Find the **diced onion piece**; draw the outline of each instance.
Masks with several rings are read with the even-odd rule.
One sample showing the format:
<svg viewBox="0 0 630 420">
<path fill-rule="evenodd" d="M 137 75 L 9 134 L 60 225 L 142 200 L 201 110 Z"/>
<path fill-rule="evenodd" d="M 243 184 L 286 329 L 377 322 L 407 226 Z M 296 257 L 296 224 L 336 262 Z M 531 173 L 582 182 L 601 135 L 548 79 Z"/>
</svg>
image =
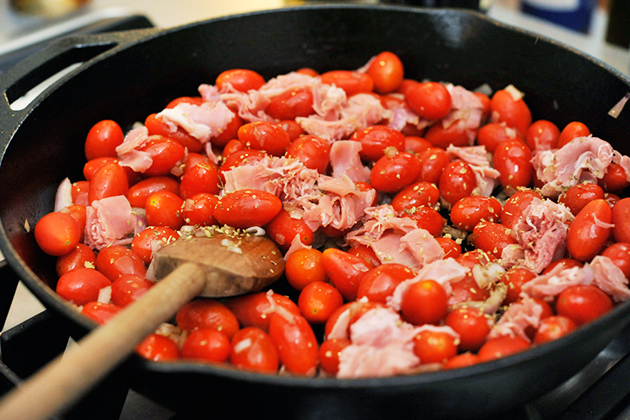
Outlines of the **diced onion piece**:
<svg viewBox="0 0 630 420">
<path fill-rule="evenodd" d="M 524 96 L 523 92 L 522 92 L 512 85 L 508 85 L 505 89 L 511 95 L 515 102 L 523 98 Z"/>
<path fill-rule="evenodd" d="M 617 119 L 619 115 L 622 111 L 626 103 L 630 98 L 630 92 L 629 92 L 624 95 L 624 97 L 607 113 L 612 117 Z"/>
</svg>

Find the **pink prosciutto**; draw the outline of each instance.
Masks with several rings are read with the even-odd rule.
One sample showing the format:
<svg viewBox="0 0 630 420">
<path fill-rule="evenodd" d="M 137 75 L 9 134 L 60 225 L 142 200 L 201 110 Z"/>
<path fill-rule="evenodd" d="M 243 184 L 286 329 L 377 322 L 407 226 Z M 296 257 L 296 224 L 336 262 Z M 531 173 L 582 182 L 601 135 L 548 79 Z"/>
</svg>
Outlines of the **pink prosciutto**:
<svg viewBox="0 0 630 420">
<path fill-rule="evenodd" d="M 152 165 L 153 161 L 151 154 L 140 150 L 150 139 L 147 128 L 143 126 L 131 130 L 127 133 L 122 144 L 115 148 L 119 161 L 119 165 L 129 167 L 135 171 L 141 173 L 147 170 Z"/>
<path fill-rule="evenodd" d="M 538 328 L 543 310 L 542 306 L 533 299 L 526 297 L 519 301 L 511 304 L 492 328 L 487 339 L 497 338 L 502 336 L 521 337 L 529 341 L 531 341 L 526 332 L 527 328 Z"/>
<path fill-rule="evenodd" d="M 86 207 L 85 243 L 89 246 L 94 249 L 100 250 L 121 240 L 136 231 L 136 227 L 140 221 L 134 213 L 130 204 L 125 196 L 114 196 L 94 201 L 91 205 Z"/>
<path fill-rule="evenodd" d="M 485 146 L 478 146 L 460 147 L 449 145 L 446 150 L 451 160 L 460 159 L 469 165 L 474 172 L 477 182 L 477 186 L 473 191 L 473 195 L 491 196 L 496 184 L 496 180 L 500 175 L 499 171 L 491 167 L 489 156 L 486 151 Z"/>
<path fill-rule="evenodd" d="M 334 142 L 331 146 L 330 155 L 330 162 L 332 170 L 332 177 L 336 178 L 340 178 L 344 175 L 356 182 L 369 182 L 370 176 L 370 168 L 364 166 L 361 160 L 359 153 L 362 149 L 362 145 L 359 141 L 343 140 Z"/>
<path fill-rule="evenodd" d="M 222 102 L 204 102 L 200 105 L 185 103 L 181 103 L 172 108 L 167 108 L 157 114 L 169 127 L 172 133 L 177 131 L 178 127 L 182 127 L 186 132 L 204 144 L 209 141 L 209 139 L 222 133 L 234 117 L 234 113 Z"/>
</svg>

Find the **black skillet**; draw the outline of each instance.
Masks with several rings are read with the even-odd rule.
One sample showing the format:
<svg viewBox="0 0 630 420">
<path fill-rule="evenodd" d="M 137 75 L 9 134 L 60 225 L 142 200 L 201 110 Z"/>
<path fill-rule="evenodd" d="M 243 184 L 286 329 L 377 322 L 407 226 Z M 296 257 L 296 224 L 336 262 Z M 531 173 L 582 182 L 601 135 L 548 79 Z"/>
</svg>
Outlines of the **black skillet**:
<svg viewBox="0 0 630 420">
<path fill-rule="evenodd" d="M 77 339 L 94 326 L 55 295 L 54 260 L 38 250 L 31 231 L 37 220 L 52 209 L 57 185 L 63 178 L 82 179 L 83 143 L 90 126 L 102 119 L 114 119 L 127 128 L 147 115 L 160 110 L 174 97 L 195 94 L 199 83 L 212 83 L 221 71 L 232 68 L 252 68 L 268 78 L 307 66 L 320 71 L 358 68 L 379 51 L 391 50 L 404 60 L 407 78 L 448 81 L 473 89 L 487 82 L 494 90 L 513 84 L 524 93 L 535 119 L 549 119 L 561 127 L 574 120 L 584 121 L 595 135 L 611 142 L 618 151 L 630 155 L 630 109 L 613 118 L 607 112 L 630 91 L 630 79 L 600 62 L 550 40 L 500 24 L 474 12 L 443 9 L 423 9 L 389 6 L 324 5 L 276 10 L 215 19 L 166 30 L 145 30 L 75 38 L 61 42 L 30 58 L 0 76 L 0 83 L 6 99 L 0 100 L 0 136 L 2 156 L 0 167 L 0 246 L 12 268 L 47 308 L 65 319 Z M 630 322 L 630 303 L 624 303 L 599 320 L 558 341 L 502 360 L 458 370 L 379 379 L 343 380 L 259 375 L 227 368 L 189 363 L 157 364 L 132 357 L 121 370 L 134 389 L 179 412 L 218 415 L 225 409 L 237 417 L 266 414 L 298 418 L 474 418 L 500 413 L 545 393 L 577 372 Z M 8 106 L 45 78 L 77 62 L 85 63 L 54 84 L 23 110 L 13 110 Z"/>
</svg>

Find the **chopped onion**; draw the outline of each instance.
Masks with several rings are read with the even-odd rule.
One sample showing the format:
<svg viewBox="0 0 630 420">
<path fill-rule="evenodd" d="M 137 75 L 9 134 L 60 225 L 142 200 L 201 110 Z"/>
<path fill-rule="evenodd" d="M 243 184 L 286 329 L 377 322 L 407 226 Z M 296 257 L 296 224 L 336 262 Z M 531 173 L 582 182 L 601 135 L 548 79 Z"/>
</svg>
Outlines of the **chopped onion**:
<svg viewBox="0 0 630 420">
<path fill-rule="evenodd" d="M 629 92 L 624 95 L 624 97 L 607 113 L 614 118 L 618 118 L 619 115 L 622 111 L 626 103 L 630 98 L 630 92 Z"/>
</svg>

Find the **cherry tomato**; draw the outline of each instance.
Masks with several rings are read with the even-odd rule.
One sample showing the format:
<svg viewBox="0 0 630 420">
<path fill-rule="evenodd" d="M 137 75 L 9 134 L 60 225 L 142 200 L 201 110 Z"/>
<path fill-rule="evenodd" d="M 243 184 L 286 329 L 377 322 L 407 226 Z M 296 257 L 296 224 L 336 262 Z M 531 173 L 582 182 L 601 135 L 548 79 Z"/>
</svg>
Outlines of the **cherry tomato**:
<svg viewBox="0 0 630 420">
<path fill-rule="evenodd" d="M 392 263 L 388 263 L 370 269 L 362 278 L 359 285 L 357 293 L 357 298 L 361 298 L 366 297 L 369 301 L 386 303 L 386 298 L 392 295 L 396 287 L 405 280 L 413 278 L 415 275 L 412 270 L 402 264 Z"/>
<path fill-rule="evenodd" d="M 185 224 L 196 226 L 207 226 L 216 225 L 218 222 L 214 216 L 214 212 L 219 199 L 213 194 L 203 192 L 194 195 L 184 201 L 183 215 Z"/>
<path fill-rule="evenodd" d="M 234 313 L 224 304 L 214 299 L 203 298 L 194 300 L 188 303 L 177 312 L 176 317 L 177 324 L 182 330 L 190 331 L 209 328 L 214 329 L 223 333 L 229 338 L 233 337 L 235 333 L 239 330 L 239 323 Z"/>
<path fill-rule="evenodd" d="M 491 101 L 490 97 L 486 94 L 481 92 L 475 91 L 477 92 L 473 92 L 473 93 L 481 103 L 482 105 L 482 122 L 483 122 L 487 121 L 490 116 L 491 110 Z"/>
<path fill-rule="evenodd" d="M 87 245 L 82 243 L 78 243 L 75 249 L 57 258 L 56 267 L 56 272 L 58 276 L 62 276 L 64 274 L 77 268 L 91 268 L 95 267 L 95 262 L 96 256 L 93 250 Z"/>
<path fill-rule="evenodd" d="M 534 174 L 533 166 L 531 162 L 532 156 L 531 152 L 527 146 L 521 140 L 511 140 L 500 143 L 495 152 L 493 161 L 494 167 L 500 174 L 498 179 L 501 185 L 505 188 L 516 189 L 520 187 L 526 187 L 531 184 Z"/>
<path fill-rule="evenodd" d="M 359 285 L 362 278 L 372 267 L 367 261 L 362 258 L 341 250 L 334 248 L 328 248 L 322 254 L 321 260 L 325 271 L 332 283 L 340 292 L 346 300 L 351 301 L 356 299 Z"/>
<path fill-rule="evenodd" d="M 262 160 L 266 158 L 267 154 L 263 151 L 259 150 L 254 150 L 247 149 L 243 150 L 240 150 L 230 154 L 223 162 L 220 168 L 220 173 L 223 181 L 225 181 L 223 173 L 237 167 L 245 165 L 253 165 Z"/>
<path fill-rule="evenodd" d="M 403 217 L 411 218 L 416 221 L 418 227 L 427 230 L 433 237 L 439 237 L 442 235 L 445 222 L 444 219 L 438 211 L 430 207 L 423 206 L 418 208 L 413 208 L 412 210 L 408 210 L 403 213 Z"/>
<path fill-rule="evenodd" d="M 381 94 L 393 92 L 401 85 L 404 77 L 404 67 L 399 57 L 395 54 L 386 50 L 376 56 L 368 68 L 367 72 L 371 76 L 374 83 L 374 90 Z"/>
<path fill-rule="evenodd" d="M 232 338 L 229 359 L 230 363 L 238 368 L 264 373 L 276 373 L 279 366 L 279 360 L 277 351 L 275 346 L 269 335 L 264 331 L 256 327 L 245 327 L 237 332 Z"/>
<path fill-rule="evenodd" d="M 389 193 L 397 193 L 414 182 L 420 171 L 420 163 L 415 156 L 405 152 L 398 152 L 397 149 L 393 149 L 393 153 L 390 153 L 390 149 L 386 149 L 385 154 L 374 165 L 371 171 L 370 178 L 370 183 L 376 190 Z"/>
<path fill-rule="evenodd" d="M 179 182 L 171 177 L 163 176 L 156 177 L 152 177 L 142 180 L 130 187 L 126 195 L 129 202 L 132 207 L 140 208 L 144 208 L 148 197 L 153 193 L 164 190 L 169 191 L 176 195 L 179 195 Z"/>
<path fill-rule="evenodd" d="M 122 308 L 112 304 L 100 302 L 90 302 L 82 306 L 81 313 L 99 324 L 104 324 L 108 321 L 115 315 L 120 312 Z"/>
<path fill-rule="evenodd" d="M 623 242 L 617 242 L 607 247 L 602 253 L 603 256 L 610 258 L 613 263 L 622 270 L 626 278 L 630 278 L 630 244 Z"/>
<path fill-rule="evenodd" d="M 300 315 L 299 307 L 291 300 L 285 296 L 275 293 L 256 292 L 226 300 L 225 304 L 237 318 L 239 323 L 243 327 L 253 326 L 268 332 L 271 314 L 276 311 L 277 307 L 281 307 L 281 309 L 295 315 Z"/>
<path fill-rule="evenodd" d="M 212 166 L 204 164 L 197 164 L 186 171 L 181 178 L 180 189 L 180 197 L 184 200 L 200 193 L 218 194 L 220 191 L 220 183 L 218 171 Z"/>
<path fill-rule="evenodd" d="M 460 341 L 457 347 L 461 351 L 478 351 L 485 342 L 490 331 L 489 319 L 480 309 L 469 307 L 461 307 L 449 312 L 445 319 L 445 324 L 450 327 L 459 334 Z"/>
<path fill-rule="evenodd" d="M 146 271 L 145 265 L 141 258 L 130 249 L 120 245 L 112 245 L 101 250 L 96 257 L 96 269 L 108 278 L 112 282 L 119 278 L 122 274 L 130 274 L 137 275 L 144 278 Z"/>
<path fill-rule="evenodd" d="M 242 229 L 248 228 L 252 226 L 264 226 L 276 217 L 282 208 L 282 202 L 278 197 L 265 191 L 264 190 L 240 190 L 224 195 L 217 204 L 215 209 L 214 216 L 219 223 Z"/>
<path fill-rule="evenodd" d="M 220 148 L 226 146 L 229 142 L 237 137 L 238 130 L 244 123 L 241 117 L 236 113 L 232 119 L 221 133 L 211 138 L 210 141 L 212 145 Z"/>
<path fill-rule="evenodd" d="M 492 97 L 490 106 L 492 114 L 496 116 L 496 122 L 504 122 L 510 127 L 514 127 L 522 137 L 525 137 L 528 129 L 532 122 L 532 116 L 529 108 L 522 98 L 515 99 L 509 91 L 504 89 L 496 91 Z"/>
<path fill-rule="evenodd" d="M 446 165 L 440 177 L 438 185 L 442 199 L 452 205 L 456 203 L 463 198 L 471 195 L 473 191 L 477 186 L 477 181 L 475 173 L 468 164 L 460 160 L 456 160 Z"/>
<path fill-rule="evenodd" d="M 533 341 L 534 344 L 541 344 L 558 339 L 559 338 L 566 335 L 577 328 L 577 324 L 569 318 L 561 315 L 557 315 L 548 317 L 542 320 L 539 325 Z"/>
<path fill-rule="evenodd" d="M 412 154 L 417 155 L 432 147 L 432 143 L 422 137 L 414 136 L 405 136 L 405 146 L 404 151 Z"/>
<path fill-rule="evenodd" d="M 129 189 L 129 183 L 127 175 L 124 169 L 116 163 L 111 163 L 103 166 L 95 173 L 90 182 L 88 194 L 88 201 L 90 204 L 94 201 L 109 197 L 120 195 L 126 195 Z"/>
<path fill-rule="evenodd" d="M 414 353 L 420 360 L 420 364 L 439 363 L 444 363 L 448 360 L 457 355 L 457 348 L 456 339 L 453 335 L 446 332 L 438 331 L 426 330 L 421 332 L 414 337 Z"/>
<path fill-rule="evenodd" d="M 319 74 L 317 71 L 311 68 L 308 68 L 304 67 L 306 68 L 301 68 L 297 70 L 296 69 L 296 73 L 302 74 L 314 77 L 318 76 Z"/>
<path fill-rule="evenodd" d="M 562 265 L 564 269 L 575 267 L 581 267 L 584 265 L 582 262 L 569 258 L 561 258 L 551 262 L 542 272 L 542 274 L 547 274 L 552 270 L 558 265 Z"/>
<path fill-rule="evenodd" d="M 171 228 L 159 226 L 151 226 L 138 233 L 133 239 L 131 246 L 131 250 L 147 265 L 151 262 L 153 255 L 154 243 L 158 243 L 161 245 L 165 245 L 179 238 L 179 233 Z"/>
<path fill-rule="evenodd" d="M 612 209 L 612 224 L 614 224 L 613 235 L 616 242 L 626 242 L 630 243 L 630 198 L 624 198 L 615 203 Z"/>
<path fill-rule="evenodd" d="M 605 192 L 604 194 L 604 198 L 612 208 L 617 202 L 621 200 L 621 196 L 620 198 L 618 195 L 611 193 Z"/>
<path fill-rule="evenodd" d="M 290 255 L 286 262 L 285 271 L 285 275 L 290 285 L 297 290 L 301 291 L 306 285 L 316 281 L 323 282 L 327 280 L 327 275 L 324 269 L 322 261 L 322 252 L 314 248 L 312 249 L 301 249 L 296 251 Z"/>
<path fill-rule="evenodd" d="M 228 360 L 230 353 L 230 341 L 226 334 L 213 328 L 203 328 L 192 331 L 183 344 L 181 351 L 181 358 L 186 359 L 215 363 L 221 363 Z"/>
<path fill-rule="evenodd" d="M 265 151 L 271 155 L 276 156 L 281 156 L 285 154 L 291 142 L 289 135 L 279 124 L 265 121 L 259 121 L 242 125 L 238 130 L 238 139 L 244 143 L 248 147 L 252 149 Z"/>
<path fill-rule="evenodd" d="M 532 298 L 536 304 L 542 308 L 540 319 L 541 321 L 555 314 L 553 309 L 550 304 L 541 298 Z M 530 340 L 533 340 L 536 334 L 537 329 L 532 325 L 530 325 L 525 328 L 524 332 Z"/>
<path fill-rule="evenodd" d="M 146 359 L 158 362 L 163 361 L 170 361 L 179 359 L 179 349 L 174 340 L 165 336 L 154 333 L 151 334 L 140 343 L 136 349 L 137 353 Z"/>
<path fill-rule="evenodd" d="M 364 314 L 372 309 L 385 307 L 386 306 L 379 302 L 361 301 L 352 301 L 346 303 L 337 309 L 329 318 L 325 325 L 324 334 L 325 339 L 329 339 L 337 323 L 342 317 L 347 319 L 347 327 L 345 333 L 346 336 L 340 338 L 348 338 L 350 333 L 350 327 L 355 322 Z"/>
<path fill-rule="evenodd" d="M 573 215 L 577 215 L 580 211 L 587 203 L 596 199 L 604 199 L 604 191 L 597 184 L 591 183 L 582 183 L 574 186 L 565 191 L 559 196 L 558 201 L 569 208 Z"/>
<path fill-rule="evenodd" d="M 477 225 L 473 231 L 477 236 L 474 240 L 475 247 L 482 250 L 496 258 L 501 258 L 501 256 L 503 249 L 510 245 L 517 244 L 517 242 L 511 235 L 511 231 L 503 225 L 499 223 L 482 222 Z"/>
<path fill-rule="evenodd" d="M 465 352 L 457 355 L 446 362 L 443 366 L 444 369 L 453 369 L 471 366 L 479 363 L 479 359 L 477 355 L 469 352 Z"/>
<path fill-rule="evenodd" d="M 484 301 L 490 297 L 490 292 L 488 288 L 481 288 L 477 283 L 472 275 L 468 275 L 463 279 L 455 282 L 451 282 L 452 292 L 448 300 L 449 305 L 456 305 L 456 304 L 468 301 Z M 481 264 L 481 260 L 476 260 L 477 264 Z M 461 262 L 461 256 L 456 260 Z M 467 254 L 462 254 L 462 256 L 466 255 Z"/>
<path fill-rule="evenodd" d="M 450 145 L 461 147 L 469 146 L 471 139 L 476 133 L 466 129 L 460 124 L 456 122 L 446 126 L 439 122 L 430 126 L 424 135 L 425 139 L 431 143 L 433 147 L 437 147 L 445 149 Z"/>
<path fill-rule="evenodd" d="M 245 144 L 241 141 L 235 138 L 228 142 L 225 146 L 222 151 L 222 158 L 225 160 L 232 154 L 236 152 L 249 150 Z"/>
<path fill-rule="evenodd" d="M 517 131 L 513 128 L 508 126 L 504 123 L 500 123 L 490 123 L 485 125 L 478 130 L 477 137 L 477 144 L 485 146 L 487 152 L 494 153 L 499 144 L 505 141 L 512 140 L 522 140 Z"/>
<path fill-rule="evenodd" d="M 530 347 L 530 343 L 525 338 L 518 336 L 502 336 L 488 340 L 480 349 L 478 353 L 479 361 L 484 362 L 494 360 L 514 354 L 526 350 Z"/>
<path fill-rule="evenodd" d="M 143 277 L 133 274 L 123 274 L 112 283 L 112 288 L 111 299 L 112 303 L 119 307 L 125 307 L 136 301 L 154 285 L 153 281 L 147 280 Z"/>
<path fill-rule="evenodd" d="M 356 71 L 340 70 L 334 70 L 321 74 L 320 78 L 322 83 L 330 85 L 334 85 L 344 90 L 348 98 L 349 97 L 359 93 L 369 93 L 373 91 L 374 83 L 370 74 L 366 73 L 361 73 Z"/>
<path fill-rule="evenodd" d="M 561 148 L 575 138 L 580 137 L 584 137 L 590 135 L 590 131 L 586 125 L 580 122 L 574 121 L 566 125 L 561 132 L 558 140 L 557 147 Z"/>
<path fill-rule="evenodd" d="M 179 97 L 174 99 L 167 104 L 166 109 L 170 109 L 174 108 L 178 105 L 183 103 L 188 104 L 197 105 L 201 105 L 203 102 L 203 98 L 199 96 L 192 97 L 188 96 L 182 96 L 184 97 Z"/>
<path fill-rule="evenodd" d="M 320 367 L 328 375 L 334 376 L 338 373 L 339 367 L 339 359 L 341 351 L 345 348 L 352 344 L 350 339 L 340 339 L 334 338 L 332 339 L 326 340 L 320 345 L 319 353 Z"/>
<path fill-rule="evenodd" d="M 439 198 L 440 192 L 435 184 L 427 182 L 417 182 L 408 186 L 396 194 L 391 204 L 398 213 L 406 210 L 410 210 L 424 206 L 433 207 L 439 202 Z"/>
<path fill-rule="evenodd" d="M 590 285 L 574 285 L 567 288 L 558 295 L 556 302 L 556 310 L 558 315 L 562 315 L 567 317 L 574 321 L 577 325 L 583 325 L 600 317 L 611 310 L 613 307 L 613 302 L 609 296 L 596 286 Z"/>
<path fill-rule="evenodd" d="M 84 146 L 86 159 L 89 161 L 96 158 L 109 156 L 112 157 L 117 157 L 116 147 L 123 143 L 124 137 L 121 127 L 114 120 L 102 120 L 93 126 L 88 133 Z"/>
<path fill-rule="evenodd" d="M 317 339 L 310 325 L 306 319 L 299 315 L 291 315 L 286 317 L 276 312 L 271 315 L 269 327 L 269 334 L 275 345 L 278 352 L 279 358 L 282 364 L 289 373 L 300 375 L 313 376 L 316 372 L 318 364 L 319 354 Z"/>
<path fill-rule="evenodd" d="M 334 311 L 343 305 L 343 298 L 340 292 L 331 284 L 324 282 L 317 281 L 307 284 L 301 292 L 298 299 L 298 305 L 303 317 L 312 324 L 321 324 L 325 323 Z"/>
<path fill-rule="evenodd" d="M 61 213 L 67 214 L 73 217 L 77 222 L 79 226 L 79 231 L 81 232 L 79 241 L 82 242 L 84 239 L 84 234 L 86 223 L 86 205 L 70 205 L 60 210 Z"/>
<path fill-rule="evenodd" d="M 456 202 L 451 211 L 450 215 L 453 226 L 466 231 L 472 232 L 475 226 L 483 220 L 489 222 L 499 222 L 502 211 L 502 205 L 498 200 L 492 197 L 476 196 L 469 196 L 463 198 Z"/>
<path fill-rule="evenodd" d="M 503 283 L 507 286 L 507 293 L 503 302 L 504 306 L 517 301 L 520 299 L 520 295 L 523 284 L 533 279 L 537 276 L 535 272 L 523 267 L 515 267 L 510 269 L 504 274 L 500 280 Z"/>
<path fill-rule="evenodd" d="M 621 192 L 629 186 L 630 186 L 630 183 L 627 179 L 626 170 L 619 164 L 613 162 L 608 165 L 606 172 L 602 178 L 597 182 L 606 192 L 610 192 L 617 193 Z"/>
<path fill-rule="evenodd" d="M 440 284 L 433 280 L 421 280 L 412 284 L 403 295 L 401 305 L 401 313 L 404 319 L 415 325 L 430 324 L 437 324 L 446 316 L 448 298 L 444 289 Z"/>
<path fill-rule="evenodd" d="M 491 255 L 480 249 L 476 249 L 462 253 L 456 260 L 459 264 L 472 269 L 476 265 L 484 265 L 496 259 L 495 257 Z"/>
<path fill-rule="evenodd" d="M 94 175 L 102 166 L 113 163 L 118 163 L 119 159 L 116 157 L 111 157 L 108 156 L 104 157 L 100 157 L 87 161 L 83 168 L 83 175 L 86 181 L 91 181 Z"/>
<path fill-rule="evenodd" d="M 162 118 L 157 116 L 157 114 L 153 113 L 148 116 L 145 120 L 145 126 L 148 130 L 149 136 L 157 135 L 166 137 L 177 142 L 187 149 L 190 152 L 197 153 L 203 150 L 203 146 L 200 141 L 191 135 L 181 127 L 178 126 L 175 131 L 171 131 L 170 125 L 164 122 Z"/>
<path fill-rule="evenodd" d="M 289 146 L 286 156 L 292 158 L 297 158 L 307 168 L 316 170 L 321 174 L 325 174 L 330 162 L 330 151 L 331 147 L 329 143 L 316 136 L 310 135 L 304 135 L 293 141 Z"/>
<path fill-rule="evenodd" d="M 452 258 L 457 259 L 461 254 L 461 247 L 456 241 L 451 238 L 443 237 L 435 237 L 436 241 L 440 244 L 444 252 L 444 258 Z"/>
<path fill-rule="evenodd" d="M 612 210 L 606 201 L 602 199 L 597 199 L 588 203 L 576 216 L 568 230 L 567 239 L 567 249 L 572 258 L 582 262 L 589 261 L 602 250 L 611 232 L 611 227 L 608 227 L 604 224 L 610 224 L 612 220 Z"/>
<path fill-rule="evenodd" d="M 364 245 L 358 245 L 354 246 L 346 251 L 351 254 L 361 258 L 367 262 L 369 266 L 374 267 L 381 265 L 381 263 L 377 256 L 375 252 L 371 247 Z"/>
<path fill-rule="evenodd" d="M 288 211 L 281 209 L 279 213 L 267 224 L 266 229 L 268 235 L 278 246 L 282 250 L 287 251 L 291 245 L 295 237 L 299 237 L 300 242 L 305 245 L 311 245 L 313 241 L 313 233 L 304 220 L 300 218 L 298 219 L 292 217 Z"/>
<path fill-rule="evenodd" d="M 452 99 L 450 93 L 443 84 L 435 82 L 422 82 L 411 86 L 405 96 L 410 108 L 417 114 L 423 118 L 430 120 L 438 120 L 443 118 L 451 111 L 452 105 Z"/>
<path fill-rule="evenodd" d="M 171 171 L 178 163 L 182 163 L 186 155 L 186 149 L 178 142 L 169 138 L 161 136 L 155 136 L 150 138 L 148 142 L 138 150 L 151 154 L 152 162 L 150 167 L 143 172 L 147 176 L 163 176 L 168 175 Z"/>
<path fill-rule="evenodd" d="M 72 200 L 73 204 L 86 206 L 89 204 L 88 201 L 89 181 L 78 181 L 72 184 L 71 193 Z"/>
<path fill-rule="evenodd" d="M 184 222 L 183 212 L 184 202 L 179 196 L 169 191 L 163 190 L 151 194 L 147 199 L 145 205 L 146 221 L 149 226 L 161 226 L 170 228 L 176 230 L 183 226 Z"/>
<path fill-rule="evenodd" d="M 358 130 L 349 138 L 354 141 L 358 141 L 362 144 L 362 149 L 359 153 L 362 159 L 366 161 L 376 161 L 382 157 L 386 148 L 393 147 L 399 151 L 403 151 L 405 146 L 405 136 L 398 131 L 390 127 L 382 125 L 374 125 L 361 130 Z"/>
<path fill-rule="evenodd" d="M 66 273 L 59 278 L 56 287 L 56 292 L 64 299 L 78 306 L 84 305 L 90 302 L 97 301 L 100 290 L 111 285 L 111 281 L 103 274 L 93 269 L 80 267 Z"/>
<path fill-rule="evenodd" d="M 42 217 L 37 223 L 34 230 L 35 239 L 40 248 L 48 255 L 57 256 L 62 256 L 74 250 L 77 246 L 81 237 L 81 232 L 79 224 L 71 215 L 61 212 L 51 212 Z"/>
<path fill-rule="evenodd" d="M 520 216 L 526 207 L 531 203 L 534 198 L 541 198 L 539 193 L 530 189 L 519 189 L 506 201 L 503 207 L 500 219 L 501 223 L 511 229 L 513 224 Z"/>
<path fill-rule="evenodd" d="M 242 92 L 247 92 L 250 90 L 257 90 L 265 84 L 264 78 L 258 73 L 252 70 L 246 69 L 231 69 L 220 73 L 216 80 L 215 84 L 219 90 L 227 89 L 227 85 L 229 84 L 236 90 Z"/>
<path fill-rule="evenodd" d="M 537 120 L 531 124 L 527 130 L 525 138 L 526 143 L 531 151 L 538 151 L 556 149 L 558 141 L 560 135 L 560 131 L 556 125 L 550 121 L 546 120 Z"/>
<path fill-rule="evenodd" d="M 444 169 L 450 162 L 450 158 L 444 149 L 437 147 L 433 147 L 418 155 L 418 158 L 421 164 L 421 169 L 417 181 L 438 184 Z"/>
<path fill-rule="evenodd" d="M 286 91 L 277 96 L 273 97 L 266 109 L 266 113 L 273 118 L 277 120 L 291 120 L 297 117 L 306 117 L 314 113 L 313 106 L 313 95 L 310 88 L 294 88 Z"/>
<path fill-rule="evenodd" d="M 292 142 L 302 136 L 306 134 L 298 122 L 294 120 L 282 120 L 278 122 L 283 129 L 288 133 L 290 138 Z"/>
</svg>

